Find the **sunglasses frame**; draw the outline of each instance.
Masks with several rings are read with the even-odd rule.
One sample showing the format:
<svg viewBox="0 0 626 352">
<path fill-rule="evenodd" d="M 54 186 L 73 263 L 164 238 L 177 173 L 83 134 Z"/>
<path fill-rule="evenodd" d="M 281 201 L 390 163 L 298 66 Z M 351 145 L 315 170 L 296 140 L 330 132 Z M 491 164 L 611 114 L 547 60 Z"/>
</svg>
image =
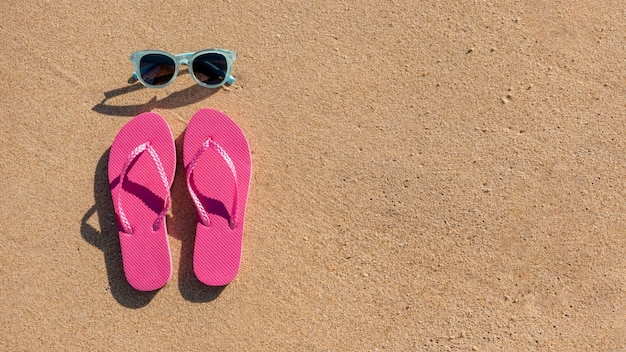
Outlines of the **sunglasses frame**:
<svg viewBox="0 0 626 352">
<path fill-rule="evenodd" d="M 131 76 L 140 81 L 143 85 L 149 88 L 164 88 L 168 86 L 175 80 L 178 75 L 181 65 L 187 65 L 190 74 L 196 83 L 201 86 L 207 88 L 217 88 L 225 84 L 230 85 L 234 84 L 235 78 L 231 74 L 233 64 L 236 59 L 236 52 L 224 49 L 211 48 L 198 51 L 174 55 L 168 52 L 161 50 L 144 50 L 131 53 L 130 60 L 133 64 L 135 70 Z M 150 54 L 160 54 L 172 59 L 175 64 L 175 70 L 171 79 L 163 85 L 153 85 L 146 83 L 142 76 L 136 73 L 141 71 L 140 62 L 143 57 Z M 205 84 L 197 79 L 193 71 L 193 61 L 198 57 L 205 54 L 219 54 L 225 57 L 227 65 L 227 69 L 224 76 L 224 80 L 217 84 Z"/>
</svg>

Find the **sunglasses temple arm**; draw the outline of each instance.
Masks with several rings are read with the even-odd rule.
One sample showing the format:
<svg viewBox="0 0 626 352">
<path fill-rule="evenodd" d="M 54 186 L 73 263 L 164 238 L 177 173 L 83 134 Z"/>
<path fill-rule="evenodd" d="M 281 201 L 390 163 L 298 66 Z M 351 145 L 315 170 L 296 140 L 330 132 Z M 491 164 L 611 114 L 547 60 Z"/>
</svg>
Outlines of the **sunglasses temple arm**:
<svg viewBox="0 0 626 352">
<path fill-rule="evenodd" d="M 153 69 L 153 68 L 157 65 L 153 63 L 148 65 L 147 65 L 142 68 L 141 70 L 141 74 L 142 76 L 149 71 Z M 138 76 L 136 72 L 134 71 L 132 75 L 132 76 L 134 79 L 138 79 Z"/>
<path fill-rule="evenodd" d="M 234 76 L 230 75 L 229 75 L 226 81 L 227 86 L 228 85 L 233 85 L 236 79 Z M 138 80 L 138 77 L 136 72 L 133 72 L 132 75 L 133 79 Z"/>
<path fill-rule="evenodd" d="M 211 69 L 215 72 L 219 72 L 217 73 L 225 74 L 225 72 L 216 66 L 209 62 L 206 63 L 211 67 Z M 235 81 L 236 79 L 234 76 L 230 75 L 227 78 L 225 83 L 228 85 L 232 85 Z"/>
</svg>

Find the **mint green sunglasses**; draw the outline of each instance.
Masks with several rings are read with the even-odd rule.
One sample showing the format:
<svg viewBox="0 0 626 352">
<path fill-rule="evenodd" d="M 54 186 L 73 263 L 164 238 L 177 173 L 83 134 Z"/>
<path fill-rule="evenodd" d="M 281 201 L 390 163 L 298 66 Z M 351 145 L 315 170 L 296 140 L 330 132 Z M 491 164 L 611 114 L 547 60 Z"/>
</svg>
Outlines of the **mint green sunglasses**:
<svg viewBox="0 0 626 352">
<path fill-rule="evenodd" d="M 231 74 L 232 66 L 236 58 L 236 53 L 232 51 L 221 49 L 206 49 L 197 52 L 193 52 L 175 55 L 161 50 L 148 50 L 133 52 L 130 56 L 130 60 L 134 66 L 133 78 L 137 79 L 145 86 L 151 88 L 163 88 L 171 84 L 179 73 L 179 69 L 181 65 L 187 65 L 191 75 L 200 86 L 208 88 L 216 88 L 226 84 L 230 85 L 234 83 L 235 79 Z"/>
</svg>

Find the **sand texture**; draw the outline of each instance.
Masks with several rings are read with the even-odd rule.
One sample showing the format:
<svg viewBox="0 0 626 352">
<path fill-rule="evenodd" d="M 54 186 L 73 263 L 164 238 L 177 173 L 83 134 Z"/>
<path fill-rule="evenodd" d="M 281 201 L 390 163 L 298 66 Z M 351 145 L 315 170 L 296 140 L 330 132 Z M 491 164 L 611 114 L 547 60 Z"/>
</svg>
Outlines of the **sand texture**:
<svg viewBox="0 0 626 352">
<path fill-rule="evenodd" d="M 324 1 L 21 1 L 0 1 L 0 189 L 0 316 L 0 351 L 626 351 L 626 1 L 575 1 Z M 158 292 L 134 291 L 125 280 L 107 172 L 109 149 L 116 134 L 132 117 L 147 110 L 161 114 L 171 127 L 179 155 L 167 225 L 174 269 L 170 282 Z M 246 132 L 252 155 L 252 175 L 245 228 L 242 266 L 235 280 L 223 289 L 203 286 L 191 269 L 197 213 L 186 187 L 182 157 L 183 133 L 192 114 L 205 106 L 224 111 Z M 184 71 L 171 86 L 157 91 L 129 81 L 131 51 L 156 48 L 179 53 L 217 46 L 236 51 L 235 85 L 224 89 L 202 89 Z"/>
</svg>

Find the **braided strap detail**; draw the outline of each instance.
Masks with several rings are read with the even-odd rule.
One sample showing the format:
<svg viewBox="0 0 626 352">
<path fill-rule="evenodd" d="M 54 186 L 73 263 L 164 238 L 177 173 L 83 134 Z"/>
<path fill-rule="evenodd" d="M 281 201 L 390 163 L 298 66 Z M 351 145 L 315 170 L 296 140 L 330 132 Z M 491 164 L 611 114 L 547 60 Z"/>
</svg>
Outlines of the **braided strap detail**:
<svg viewBox="0 0 626 352">
<path fill-rule="evenodd" d="M 135 160 L 145 151 L 150 155 L 155 165 L 167 194 L 164 201 L 164 205 L 163 209 L 156 219 L 153 225 L 153 230 L 156 231 L 161 227 L 170 205 L 169 184 L 165 170 L 161 161 L 156 151 L 148 141 L 135 148 L 129 155 L 122 169 L 120 176 L 120 185 L 117 192 L 117 204 L 119 220 L 122 227 L 122 231 L 128 234 L 132 234 L 133 230 L 122 207 L 122 199 L 121 194 L 123 186 L 130 164 Z"/>
<path fill-rule="evenodd" d="M 189 164 L 186 173 L 186 181 L 191 197 L 197 208 L 200 221 L 204 226 L 210 226 L 208 214 L 191 186 L 191 176 L 195 167 L 206 150 L 210 149 L 218 153 L 224 160 L 228 166 L 234 178 L 235 183 L 234 192 L 234 197 L 231 211 L 229 224 L 231 229 L 236 228 L 237 202 L 238 197 L 237 176 L 235 167 L 232 160 L 228 154 L 220 145 L 210 138 L 209 138 L 201 146 Z"/>
</svg>

